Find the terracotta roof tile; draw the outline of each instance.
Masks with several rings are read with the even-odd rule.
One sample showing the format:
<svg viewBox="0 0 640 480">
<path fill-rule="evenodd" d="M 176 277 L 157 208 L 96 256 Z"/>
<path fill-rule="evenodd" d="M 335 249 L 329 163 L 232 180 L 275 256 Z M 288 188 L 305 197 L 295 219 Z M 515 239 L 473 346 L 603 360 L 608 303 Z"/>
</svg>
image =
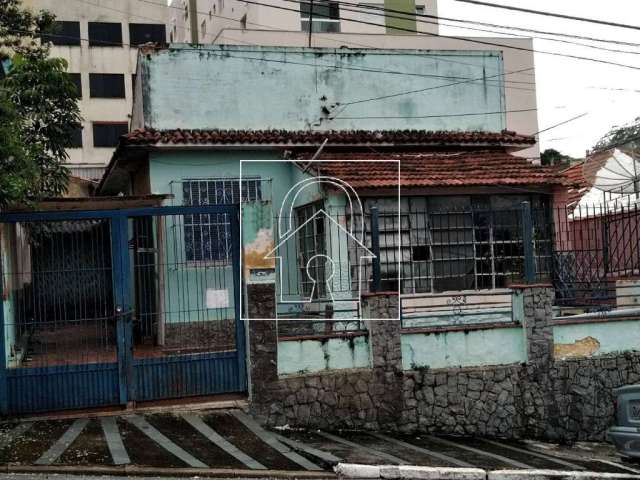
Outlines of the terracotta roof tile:
<svg viewBox="0 0 640 480">
<path fill-rule="evenodd" d="M 435 145 L 487 145 L 491 146 L 512 145 L 530 146 L 535 143 L 534 137 L 518 134 L 512 131 L 492 132 L 475 131 L 471 132 L 444 131 L 404 130 L 374 131 L 360 130 L 338 131 L 296 131 L 274 130 L 172 130 L 159 131 L 150 129 L 137 129 L 123 136 L 123 143 L 131 145 L 178 144 L 248 144 L 319 145 L 327 138 L 329 144 L 338 145 L 369 144 L 412 144 Z"/>
<path fill-rule="evenodd" d="M 525 185 L 564 185 L 564 176 L 554 168 L 534 165 L 527 159 L 511 155 L 504 151 L 492 150 L 479 151 L 392 153 L 328 153 L 320 156 L 320 159 L 345 160 L 344 162 L 328 162 L 315 165 L 323 165 L 317 169 L 323 174 L 337 177 L 347 182 L 355 188 L 381 188 L 396 187 L 398 182 L 397 166 L 390 162 L 372 162 L 367 160 L 400 160 L 400 178 L 402 187 L 476 186 Z M 366 161 L 366 174 L 363 175 L 363 165 Z"/>
</svg>

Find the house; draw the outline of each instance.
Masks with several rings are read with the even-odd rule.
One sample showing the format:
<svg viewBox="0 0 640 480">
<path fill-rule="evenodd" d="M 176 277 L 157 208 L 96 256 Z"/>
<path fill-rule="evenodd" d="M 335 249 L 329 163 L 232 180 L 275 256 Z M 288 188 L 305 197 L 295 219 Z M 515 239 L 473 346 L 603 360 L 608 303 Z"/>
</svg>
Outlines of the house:
<svg viewBox="0 0 640 480">
<path fill-rule="evenodd" d="M 382 229 L 390 229 L 392 212 L 400 216 L 397 236 L 386 232 L 381 241 L 381 287 L 409 294 L 431 292 L 507 288 L 522 265 L 522 243 L 514 221 L 504 221 L 527 200 L 537 212 L 551 204 L 550 195 L 564 180 L 554 170 L 540 167 L 516 154 L 535 145 L 535 138 L 506 130 L 505 114 L 465 115 L 463 110 L 501 112 L 505 101 L 499 79 L 466 82 L 448 88 L 432 70 L 451 77 L 470 76 L 475 64 L 502 68 L 501 52 L 464 52 L 465 63 L 453 62 L 461 53 L 429 52 L 419 67 L 419 79 L 407 80 L 402 89 L 387 75 L 370 73 L 383 55 L 393 56 L 395 68 L 409 68 L 420 51 L 385 51 L 213 46 L 195 48 L 175 45 L 168 49 L 147 51 L 139 57 L 141 70 L 132 122 L 135 129 L 123 137 L 97 190 L 103 194 L 170 194 L 174 205 L 198 205 L 228 202 L 267 202 L 274 218 L 289 191 L 298 181 L 322 174 L 341 179 L 351 185 L 363 201 L 363 217 L 376 205 L 382 216 Z M 318 222 L 306 222 L 323 209 L 342 217 L 342 225 L 355 214 L 343 209 L 342 194 L 330 186 L 321 186 L 303 202 L 300 197 L 292 212 L 298 227 L 306 225 L 307 244 L 297 245 L 283 261 L 290 263 L 289 274 L 280 281 L 284 315 L 286 303 L 303 303 L 312 284 L 299 269 L 316 255 L 340 256 L 345 264 L 333 278 L 352 299 L 354 290 L 368 291 L 372 276 L 372 261 L 364 268 L 361 279 L 354 269 L 352 252 L 340 242 L 328 242 L 326 229 Z M 219 260 L 229 254 L 197 244 L 195 252 L 187 251 L 187 259 Z M 254 268 L 263 270 L 275 267 L 263 258 L 278 243 L 271 232 Z M 541 251 L 550 245 L 547 238 L 537 242 Z M 366 232 L 366 248 L 370 248 L 370 232 Z M 265 92 L 256 104 L 255 92 Z M 185 72 L 178 83 L 175 71 Z M 377 162 L 387 160 L 387 169 Z M 246 264 L 245 277 L 252 275 Z M 214 245 L 221 241 L 215 232 Z M 429 112 L 433 115 L 408 115 Z"/>
<path fill-rule="evenodd" d="M 619 147 L 592 153 L 584 160 L 562 171 L 566 178 L 567 188 L 559 191 L 555 198 L 554 222 L 558 283 L 564 287 L 559 290 L 560 297 L 565 297 L 565 306 L 581 308 L 590 311 L 604 308 L 609 309 L 636 303 L 633 296 L 629 294 L 629 278 L 635 278 L 640 272 L 640 256 L 637 246 L 640 239 L 638 235 L 638 164 L 633 152 Z"/>
</svg>

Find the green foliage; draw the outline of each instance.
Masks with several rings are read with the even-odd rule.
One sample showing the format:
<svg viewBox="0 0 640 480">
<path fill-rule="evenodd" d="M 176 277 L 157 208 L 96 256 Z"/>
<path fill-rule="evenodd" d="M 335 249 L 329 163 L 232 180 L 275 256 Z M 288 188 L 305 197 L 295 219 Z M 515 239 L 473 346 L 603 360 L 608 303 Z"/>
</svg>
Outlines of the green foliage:
<svg viewBox="0 0 640 480">
<path fill-rule="evenodd" d="M 631 150 L 640 148 L 640 117 L 638 117 L 632 122 L 623 126 L 615 126 L 597 142 L 593 149 L 595 152 L 614 148 L 621 148 Z"/>
<path fill-rule="evenodd" d="M 0 82 L 1 119 L 0 152 L 0 208 L 45 197 L 60 195 L 66 191 L 69 173 L 64 164 L 68 158 L 65 149 L 71 146 L 73 131 L 80 126 L 80 119 L 76 88 L 66 71 L 67 65 L 63 59 L 49 57 L 49 46 L 39 44 L 38 34 L 52 32 L 54 17 L 45 11 L 35 14 L 20 8 L 18 0 L 0 0 L 0 59 L 11 58 L 11 70 Z"/>
<path fill-rule="evenodd" d="M 541 153 L 541 164 L 546 166 L 557 165 L 569 165 L 574 158 L 564 154 L 554 149 L 550 148 Z"/>
</svg>

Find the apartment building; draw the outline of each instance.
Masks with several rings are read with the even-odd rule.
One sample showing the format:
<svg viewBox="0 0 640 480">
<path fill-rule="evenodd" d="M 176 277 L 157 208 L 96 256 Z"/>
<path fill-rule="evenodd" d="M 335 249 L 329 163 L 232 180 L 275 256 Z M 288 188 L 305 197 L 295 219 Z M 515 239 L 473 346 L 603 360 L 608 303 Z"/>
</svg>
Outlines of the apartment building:
<svg viewBox="0 0 640 480">
<path fill-rule="evenodd" d="M 64 58 L 68 63 L 68 70 L 78 88 L 80 110 L 83 118 L 82 127 L 74 137 L 74 146 L 68 150 L 69 158 L 68 165 L 73 175 L 85 179 L 100 179 L 120 136 L 128 131 L 132 107 L 133 89 L 136 67 L 137 46 L 149 42 L 165 43 L 169 9 L 164 5 L 142 0 L 24 0 L 24 6 L 33 10 L 47 10 L 56 15 L 59 27 L 56 33 L 45 39 L 52 43 L 51 56 Z"/>
<path fill-rule="evenodd" d="M 351 0 L 346 2 L 326 0 L 299 1 L 295 0 L 196 0 L 198 35 L 198 43 L 224 43 L 225 29 L 239 29 L 297 31 L 319 33 L 376 34 L 412 34 L 417 28 L 415 13 L 437 16 L 437 0 L 369 0 L 362 2 Z M 172 0 L 168 33 L 169 43 L 187 43 L 192 42 L 189 0 Z M 424 18 L 419 27 L 420 31 L 431 34 L 438 34 L 437 18 Z"/>
</svg>

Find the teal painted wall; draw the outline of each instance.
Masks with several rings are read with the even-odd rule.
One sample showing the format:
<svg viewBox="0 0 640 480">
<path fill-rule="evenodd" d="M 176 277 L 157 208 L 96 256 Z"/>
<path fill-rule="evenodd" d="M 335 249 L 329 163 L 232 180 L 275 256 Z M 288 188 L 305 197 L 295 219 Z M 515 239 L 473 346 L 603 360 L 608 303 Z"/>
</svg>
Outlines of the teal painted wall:
<svg viewBox="0 0 640 480">
<path fill-rule="evenodd" d="M 434 333 L 427 334 L 421 333 L 410 334 L 406 333 L 401 336 L 402 361 L 404 370 L 426 367 L 434 369 L 440 368 L 463 367 L 517 363 L 526 361 L 525 333 L 521 327 L 510 328 Z"/>
<path fill-rule="evenodd" d="M 366 368 L 371 367 L 368 339 L 367 335 L 350 339 L 336 338 L 321 340 L 304 340 L 279 342 L 277 358 L 278 374 L 283 375 L 310 373 L 333 369 Z"/>
<path fill-rule="evenodd" d="M 499 131 L 506 127 L 505 114 L 463 116 L 450 116 L 462 113 L 505 111 L 503 78 L 491 73 L 505 71 L 500 51 L 444 51 L 345 49 L 301 49 L 297 47 L 267 47 L 206 45 L 196 48 L 174 44 L 171 48 L 140 57 L 140 66 L 146 81 L 144 95 L 144 120 L 134 117 L 134 124 L 159 129 L 260 129 L 315 130 L 384 129 L 476 130 Z M 347 103 L 421 89 L 419 94 L 402 95 L 358 103 Z M 479 80 L 451 85 L 467 79 Z M 449 115 L 444 117 L 418 118 L 415 117 Z"/>
<path fill-rule="evenodd" d="M 572 344 L 582 341 L 590 336 L 599 343 L 599 346 L 593 355 L 600 355 L 628 351 L 640 350 L 640 321 L 620 321 L 618 322 L 594 323 L 566 325 L 557 325 L 553 327 L 554 342 L 556 345 L 563 344 Z"/>
</svg>

